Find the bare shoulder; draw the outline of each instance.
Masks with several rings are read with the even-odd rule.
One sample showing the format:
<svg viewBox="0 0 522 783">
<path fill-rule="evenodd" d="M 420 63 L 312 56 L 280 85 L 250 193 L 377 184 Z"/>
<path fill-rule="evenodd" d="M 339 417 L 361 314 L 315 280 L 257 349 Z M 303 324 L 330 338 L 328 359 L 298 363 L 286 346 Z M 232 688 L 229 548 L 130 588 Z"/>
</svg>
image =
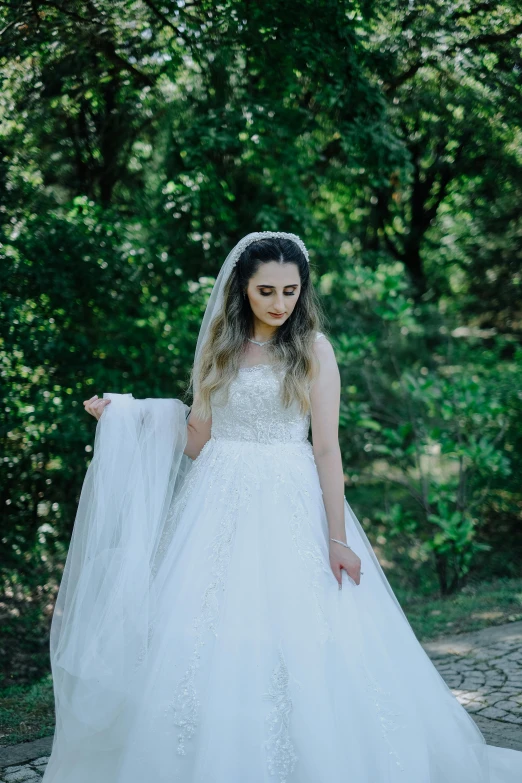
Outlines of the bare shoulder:
<svg viewBox="0 0 522 783">
<path fill-rule="evenodd" d="M 321 367 L 330 368 L 337 367 L 337 364 L 333 347 L 329 339 L 321 332 L 317 332 L 313 346 L 315 354 L 320 363 Z"/>
</svg>

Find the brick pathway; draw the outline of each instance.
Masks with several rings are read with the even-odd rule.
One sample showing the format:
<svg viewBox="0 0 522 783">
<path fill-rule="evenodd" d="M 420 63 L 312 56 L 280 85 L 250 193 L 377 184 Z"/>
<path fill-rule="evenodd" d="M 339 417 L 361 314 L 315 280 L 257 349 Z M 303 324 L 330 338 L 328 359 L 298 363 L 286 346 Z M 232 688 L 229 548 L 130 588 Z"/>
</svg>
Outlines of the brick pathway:
<svg viewBox="0 0 522 783">
<path fill-rule="evenodd" d="M 465 707 L 475 720 L 489 744 L 522 750 L 522 621 L 422 644 L 424 648 L 460 703 Z M 46 747 L 50 751 L 52 737 L 32 742 L 0 749 L 0 783 L 36 783 L 40 781 L 49 756 L 41 754 Z"/>
</svg>

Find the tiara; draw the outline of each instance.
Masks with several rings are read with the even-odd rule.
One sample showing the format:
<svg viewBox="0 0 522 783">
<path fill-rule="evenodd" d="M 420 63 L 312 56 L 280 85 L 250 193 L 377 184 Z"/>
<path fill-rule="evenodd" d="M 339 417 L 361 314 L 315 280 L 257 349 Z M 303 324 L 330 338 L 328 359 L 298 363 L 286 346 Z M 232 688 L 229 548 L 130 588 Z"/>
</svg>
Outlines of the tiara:
<svg viewBox="0 0 522 783">
<path fill-rule="evenodd" d="M 264 232 L 257 232 L 249 233 L 239 241 L 235 247 L 230 260 L 230 266 L 234 267 L 244 251 L 249 245 L 266 238 L 282 238 L 291 240 L 301 249 L 308 263 L 310 263 L 308 251 L 300 237 L 292 233 L 282 232 L 262 231 Z"/>
</svg>

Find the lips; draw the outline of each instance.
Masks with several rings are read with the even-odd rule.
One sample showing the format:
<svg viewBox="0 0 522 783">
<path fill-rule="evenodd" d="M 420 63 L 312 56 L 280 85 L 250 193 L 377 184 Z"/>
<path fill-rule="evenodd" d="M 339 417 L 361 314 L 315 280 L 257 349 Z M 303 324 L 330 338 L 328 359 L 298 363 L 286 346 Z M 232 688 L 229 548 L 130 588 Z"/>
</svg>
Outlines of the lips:
<svg viewBox="0 0 522 783">
<path fill-rule="evenodd" d="M 286 314 L 284 313 L 280 314 L 276 314 L 268 312 L 270 313 L 267 314 L 274 318 L 281 318 Z"/>
</svg>

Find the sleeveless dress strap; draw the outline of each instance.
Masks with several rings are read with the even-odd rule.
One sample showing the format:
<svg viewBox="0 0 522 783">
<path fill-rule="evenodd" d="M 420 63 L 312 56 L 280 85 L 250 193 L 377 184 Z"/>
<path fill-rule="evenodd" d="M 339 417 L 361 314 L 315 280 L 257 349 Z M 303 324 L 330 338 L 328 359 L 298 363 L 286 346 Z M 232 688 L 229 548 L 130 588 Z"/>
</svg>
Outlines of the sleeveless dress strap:
<svg viewBox="0 0 522 783">
<path fill-rule="evenodd" d="M 325 335 L 321 332 L 316 332 L 315 342 L 316 341 L 321 337 L 324 337 Z"/>
</svg>

